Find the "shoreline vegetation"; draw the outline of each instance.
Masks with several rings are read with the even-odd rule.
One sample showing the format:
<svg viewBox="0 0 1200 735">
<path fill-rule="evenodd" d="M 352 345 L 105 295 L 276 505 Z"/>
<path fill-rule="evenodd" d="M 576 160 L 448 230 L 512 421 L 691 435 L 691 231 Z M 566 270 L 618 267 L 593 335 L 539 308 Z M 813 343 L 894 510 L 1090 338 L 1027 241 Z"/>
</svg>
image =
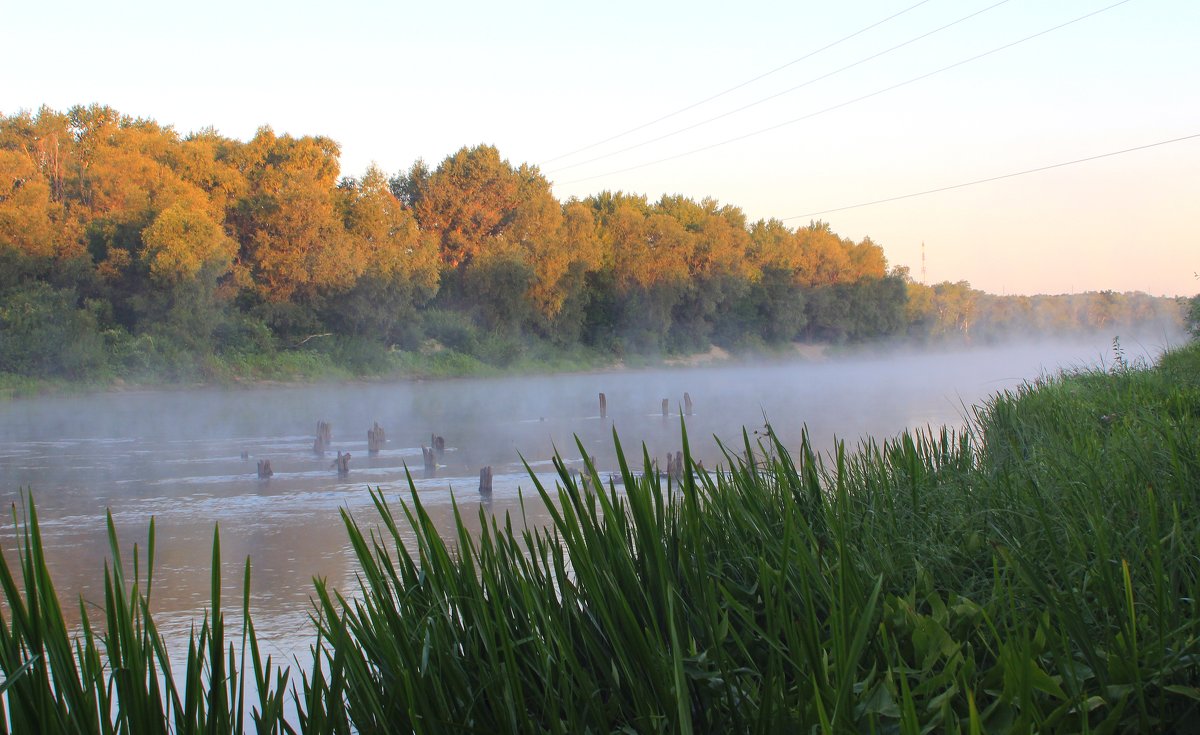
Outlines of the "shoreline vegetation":
<svg viewBox="0 0 1200 735">
<path fill-rule="evenodd" d="M 265 126 L 244 142 L 208 129 L 189 133 L 98 105 L 0 115 L 0 396 L 72 389 L 76 385 L 233 383 L 242 380 L 350 379 L 384 375 L 458 376 L 679 360 L 717 348 L 735 354 L 788 352 L 798 345 L 972 342 L 1082 332 L 1177 331 L 1188 308 L 1182 299 L 1110 291 L 1030 296 L 987 295 L 964 281 L 929 283 L 887 260 L 882 244 L 840 236 L 822 220 L 791 227 L 778 219 L 751 221 L 737 205 L 707 199 L 608 191 L 560 202 L 537 166 L 510 163 L 491 145 L 464 146 L 433 167 L 422 161 L 389 176 L 373 166 L 359 176 L 341 172 L 338 143 L 323 136 L 280 135 Z"/>
<path fill-rule="evenodd" d="M 620 452 L 623 489 L 605 483 L 590 466 L 582 476 L 560 463 L 556 488 L 530 481 L 552 513 L 552 526 L 536 531 L 480 511 L 483 531 L 475 536 L 460 516 L 457 536 L 441 538 L 415 494 L 395 501 L 373 492 L 377 514 L 369 519 L 341 515 L 359 564 L 361 589 L 336 591 L 315 580 L 311 669 L 261 657 L 252 621 L 248 558 L 239 627 L 227 631 L 220 591 L 220 543 L 214 531 L 212 599 L 182 659 L 170 661 L 152 619 L 153 522 L 145 548 L 123 556 L 110 521 L 111 564 L 103 569 L 107 592 L 101 606 L 80 605 L 86 622 L 77 636 L 69 635 L 42 552 L 36 509 L 31 497 L 18 524 L 19 554 L 0 565 L 3 623 L 0 627 L 0 730 L 18 732 L 722 732 L 1179 732 L 1200 719 L 1200 341 L 1165 352 L 1154 366 L 1131 364 L 1116 342 L 1112 365 L 1038 380 L 986 400 L 963 433 L 936 428 L 815 454 L 806 436 L 798 448 L 746 435 L 728 449 L 724 467 L 707 472 L 692 463 L 683 430 L 684 472 L 660 474 L 644 452 Z M 400 540 L 415 532 L 415 550 Z"/>
</svg>

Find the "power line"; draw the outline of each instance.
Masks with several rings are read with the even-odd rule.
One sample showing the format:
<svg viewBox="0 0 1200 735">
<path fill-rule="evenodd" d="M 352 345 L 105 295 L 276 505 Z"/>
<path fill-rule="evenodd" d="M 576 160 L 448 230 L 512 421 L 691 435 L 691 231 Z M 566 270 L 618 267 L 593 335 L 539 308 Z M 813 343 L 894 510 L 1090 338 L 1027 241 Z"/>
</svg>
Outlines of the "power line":
<svg viewBox="0 0 1200 735">
<path fill-rule="evenodd" d="M 637 149 L 694 129 L 738 113 L 808 86 L 878 58 L 952 27 L 1009 2 L 1011 0 L 999 0 L 998 2 L 889 48 L 827 73 L 808 80 L 802 83 L 734 109 L 693 124 L 623 148 L 575 163 L 562 166 L 547 173 L 554 173 L 578 167 Z"/>
<path fill-rule="evenodd" d="M 711 96 L 662 116 L 607 138 L 546 160 L 539 165 L 544 165 L 591 149 L 641 130 L 700 106 L 769 76 L 851 39 L 863 33 L 909 12 L 931 0 L 921 0 L 915 4 L 856 31 L 846 36 L 770 70 Z"/>
<path fill-rule="evenodd" d="M 907 80 L 808 114 L 748 133 L 670 156 L 604 173 L 563 182 L 563 185 L 570 185 L 652 166 L 716 148 L 753 137 L 809 119 L 900 88 L 983 58 L 1061 29 L 1117 7 L 1132 0 L 1119 0 L 1119 1 L 1044 30 Z"/>
<path fill-rule="evenodd" d="M 1039 167 L 956 184 L 927 190 L 850 205 L 781 218 L 782 221 L 811 217 L 824 214 L 869 206 L 948 191 L 1049 170 L 1166 145 L 1193 139 L 1200 138 L 1200 133 L 1188 135 L 1129 148 Z"/>
</svg>

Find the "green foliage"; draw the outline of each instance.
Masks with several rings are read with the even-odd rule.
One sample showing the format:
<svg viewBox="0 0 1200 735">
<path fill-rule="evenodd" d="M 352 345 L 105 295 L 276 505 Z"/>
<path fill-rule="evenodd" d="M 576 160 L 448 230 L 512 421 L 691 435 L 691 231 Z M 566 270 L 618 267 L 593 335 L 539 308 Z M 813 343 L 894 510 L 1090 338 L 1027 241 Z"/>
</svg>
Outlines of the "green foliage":
<svg viewBox="0 0 1200 735">
<path fill-rule="evenodd" d="M 422 328 L 425 335 L 437 341 L 442 345 L 456 351 L 471 354 L 475 352 L 479 338 L 479 331 L 468 315 L 458 311 L 443 309 L 428 309 L 422 315 Z"/>
<path fill-rule="evenodd" d="M 393 365 L 388 347 L 378 341 L 347 335 L 333 335 L 327 338 L 314 341 L 317 350 L 327 355 L 332 363 L 341 366 L 358 375 L 371 375 L 386 374 Z"/>
<path fill-rule="evenodd" d="M 396 344 L 409 348 L 415 347 L 420 337 L 419 317 L 415 302 L 420 299 L 419 289 L 408 279 L 400 275 L 389 278 L 371 274 L 359 279 L 351 289 L 334 295 L 325 300 L 322 311 L 322 322 L 339 333 L 373 340 L 385 346 Z"/>
<path fill-rule="evenodd" d="M 220 354 L 235 353 L 255 353 L 269 355 L 276 350 L 276 341 L 269 327 L 261 321 L 239 312 L 235 312 L 227 319 L 221 321 L 211 331 L 215 350 Z"/>
<path fill-rule="evenodd" d="M 262 658 L 249 610 L 250 565 L 247 560 L 244 576 L 240 645 L 227 638 L 221 596 L 219 534 L 214 530 L 212 563 L 211 604 L 198 628 L 193 630 L 185 658 L 172 662 L 167 655 L 167 643 L 154 624 L 151 602 L 155 556 L 155 528 L 152 520 L 144 556 L 134 547 L 129 578 L 110 513 L 107 526 L 110 560 L 104 563 L 103 603 L 96 611 L 80 599 L 81 632 L 71 635 L 48 571 L 36 508 L 29 498 L 19 522 L 13 509 L 18 545 L 16 565 L 10 567 L 8 555 L 0 554 L 0 584 L 5 604 L 0 610 L 0 671 L 4 675 L 0 733 L 171 733 L 244 732 L 252 721 L 260 733 L 278 733 L 292 730 L 282 719 L 289 670 L 275 668 L 270 657 Z M 258 701 L 247 698 L 246 676 L 252 672 Z"/>
<path fill-rule="evenodd" d="M 1186 309 L 1185 325 L 1193 339 L 1200 339 L 1200 295 L 1188 299 L 1185 307 Z"/>
<path fill-rule="evenodd" d="M 221 379 L 235 381 L 250 380 L 293 381 L 344 380 L 355 376 L 343 367 L 334 363 L 330 355 L 312 350 L 288 350 L 270 354 L 255 352 L 244 353 L 232 352 L 219 358 L 220 367 L 216 371 Z"/>
<path fill-rule="evenodd" d="M 70 289 L 57 289 L 46 283 L 33 281 L 0 293 L 0 370 L 24 375 L 86 378 L 104 367 L 106 360 L 96 318 L 93 312 L 76 307 L 76 293 Z"/>
<path fill-rule="evenodd" d="M 519 360 L 525 351 L 525 342 L 521 337 L 504 331 L 493 331 L 485 334 L 478 342 L 475 354 L 479 359 L 488 364 L 502 368 L 511 366 Z"/>
<path fill-rule="evenodd" d="M 485 330 L 501 330 L 511 333 L 519 332 L 523 326 L 533 318 L 530 306 L 524 295 L 533 282 L 533 267 L 516 253 L 507 253 L 499 256 L 475 259 L 466 267 L 463 279 L 464 294 L 469 296 L 469 303 L 473 305 L 479 323 Z"/>
</svg>

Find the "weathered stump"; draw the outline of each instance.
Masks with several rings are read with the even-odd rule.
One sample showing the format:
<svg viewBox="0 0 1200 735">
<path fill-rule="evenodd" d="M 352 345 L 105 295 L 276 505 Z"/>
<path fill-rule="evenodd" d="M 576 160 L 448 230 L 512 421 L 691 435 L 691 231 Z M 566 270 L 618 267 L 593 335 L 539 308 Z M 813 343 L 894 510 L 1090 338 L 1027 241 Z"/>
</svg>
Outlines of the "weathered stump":
<svg viewBox="0 0 1200 735">
<path fill-rule="evenodd" d="M 274 475 L 269 459 L 263 459 L 257 461 L 257 474 L 259 479 L 267 479 Z"/>
<path fill-rule="evenodd" d="M 662 416 L 665 418 L 669 416 L 669 400 L 665 398 L 661 401 Z"/>
<path fill-rule="evenodd" d="M 689 393 L 685 391 L 683 398 L 684 398 L 684 408 L 686 416 L 693 416 L 693 404 L 692 399 Z"/>
<path fill-rule="evenodd" d="M 313 445 L 313 452 L 319 456 L 322 456 L 332 443 L 331 425 L 327 421 L 319 420 L 317 424 L 317 431 L 316 438 Z"/>
<path fill-rule="evenodd" d="M 445 441 L 444 437 L 432 433 L 431 438 L 431 448 L 435 451 L 438 458 L 441 458 L 445 452 Z"/>
<path fill-rule="evenodd" d="M 606 396 L 602 391 L 599 395 L 599 403 L 600 417 L 602 420 L 606 418 Z"/>
<path fill-rule="evenodd" d="M 669 477 L 678 483 L 682 479 L 684 471 L 684 459 L 681 451 L 672 455 L 669 451 L 667 464 Z"/>
<path fill-rule="evenodd" d="M 491 495 L 492 491 L 492 485 L 493 471 L 491 466 L 486 466 L 480 469 L 480 478 L 479 491 L 481 495 Z"/>
<path fill-rule="evenodd" d="M 349 452 L 343 453 L 339 451 L 336 459 L 330 467 L 335 467 L 340 478 L 349 474 L 349 464 L 351 456 Z"/>
<path fill-rule="evenodd" d="M 434 449 L 422 445 L 422 453 L 425 477 L 434 477 L 436 473 L 436 459 Z"/>
<path fill-rule="evenodd" d="M 591 471 L 596 470 L 597 464 L 595 455 L 591 455 L 585 459 L 585 465 L 584 469 L 579 471 L 580 487 L 589 492 L 593 490 L 592 483 Z"/>
<path fill-rule="evenodd" d="M 375 422 L 373 428 L 368 430 L 367 436 L 368 444 L 368 452 L 372 455 L 378 454 L 379 452 L 386 443 L 386 435 L 384 429 Z"/>
</svg>

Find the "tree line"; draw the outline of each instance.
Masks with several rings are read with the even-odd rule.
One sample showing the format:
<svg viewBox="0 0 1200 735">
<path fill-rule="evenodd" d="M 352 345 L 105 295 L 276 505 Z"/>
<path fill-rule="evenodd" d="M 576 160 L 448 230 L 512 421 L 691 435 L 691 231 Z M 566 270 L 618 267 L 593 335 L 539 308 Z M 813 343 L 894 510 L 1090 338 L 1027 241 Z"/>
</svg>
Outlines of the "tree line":
<svg viewBox="0 0 1200 735">
<path fill-rule="evenodd" d="M 447 349 L 502 366 L 531 349 L 580 350 L 611 356 L 775 347 L 798 341 L 851 342 L 901 337 L 990 339 L 1010 329 L 1050 331 L 1182 318 L 1174 300 L 1111 292 L 1049 297 L 1002 297 L 984 294 L 963 283 L 917 284 L 904 268 L 889 268 L 882 248 L 868 238 L 854 243 L 818 220 L 794 229 L 775 219 L 749 222 L 740 208 L 710 199 L 605 192 L 560 203 L 536 166 L 511 164 L 492 146 L 463 147 L 433 168 L 421 161 L 391 177 L 373 165 L 357 177 L 340 176 L 339 145 L 327 137 L 278 135 L 266 126 L 245 142 L 207 129 L 183 136 L 170 127 L 96 105 L 0 116 L 0 372 L 81 377 L 102 373 L 181 369 L 237 356 L 300 350 L 324 351 L 362 369 L 394 352 Z"/>
</svg>

